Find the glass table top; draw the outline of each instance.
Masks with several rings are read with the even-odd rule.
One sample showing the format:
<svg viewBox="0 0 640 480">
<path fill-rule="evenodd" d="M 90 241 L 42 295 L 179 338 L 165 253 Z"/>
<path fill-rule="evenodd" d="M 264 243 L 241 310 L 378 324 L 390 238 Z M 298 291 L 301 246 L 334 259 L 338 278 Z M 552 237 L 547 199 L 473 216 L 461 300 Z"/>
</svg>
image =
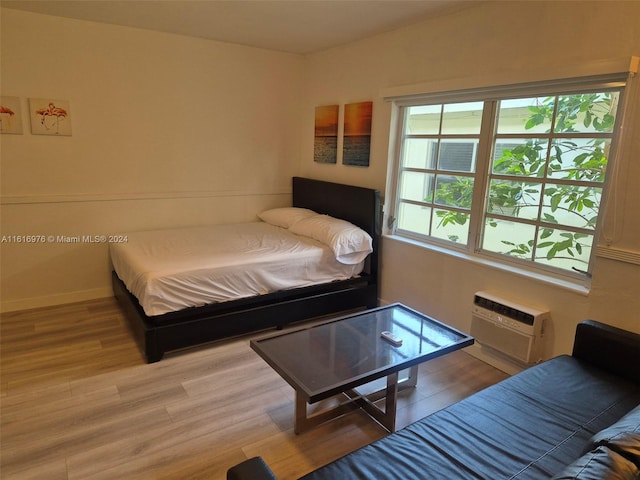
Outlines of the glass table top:
<svg viewBox="0 0 640 480">
<path fill-rule="evenodd" d="M 447 325 L 400 304 L 394 304 L 338 318 L 334 321 L 309 328 L 251 341 L 250 346 L 295 389 L 311 403 L 410 367 L 444 354 L 473 344 L 474 338 Z M 383 331 L 389 331 L 402 340 L 402 345 L 395 346 L 380 336 Z"/>
</svg>

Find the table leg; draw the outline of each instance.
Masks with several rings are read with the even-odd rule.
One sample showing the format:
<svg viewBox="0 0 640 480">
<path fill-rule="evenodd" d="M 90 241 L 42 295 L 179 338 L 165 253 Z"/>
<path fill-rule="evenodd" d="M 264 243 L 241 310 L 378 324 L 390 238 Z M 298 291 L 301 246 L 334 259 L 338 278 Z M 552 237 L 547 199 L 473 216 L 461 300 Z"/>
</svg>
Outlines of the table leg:
<svg viewBox="0 0 640 480">
<path fill-rule="evenodd" d="M 307 401 L 296 391 L 295 406 L 294 432 L 298 434 L 328 421 L 339 417 L 345 414 L 358 409 L 360 406 L 353 402 L 346 402 L 334 407 L 309 416 L 307 412 Z"/>
<path fill-rule="evenodd" d="M 374 419 L 390 432 L 395 431 L 395 427 L 397 407 L 397 394 L 399 389 L 398 374 L 397 372 L 387 376 L 387 384 L 385 389 L 367 395 L 363 395 L 352 389 L 342 393 L 350 400 L 335 407 L 308 416 L 307 403 L 303 396 L 296 392 L 294 430 L 296 434 L 300 433 L 350 412 L 361 408 Z M 384 410 L 378 407 L 375 402 L 383 398 L 385 399 Z"/>
<path fill-rule="evenodd" d="M 418 370 L 419 366 L 415 365 L 409 369 L 409 374 L 408 378 L 399 383 L 400 390 L 407 388 L 415 387 L 417 385 L 418 375 Z"/>
<path fill-rule="evenodd" d="M 376 405 L 366 397 L 360 397 L 357 402 L 367 413 L 391 433 L 395 431 L 395 427 L 397 406 L 398 378 L 398 372 L 387 376 L 387 384 L 385 392 L 385 406 L 383 410 Z"/>
</svg>

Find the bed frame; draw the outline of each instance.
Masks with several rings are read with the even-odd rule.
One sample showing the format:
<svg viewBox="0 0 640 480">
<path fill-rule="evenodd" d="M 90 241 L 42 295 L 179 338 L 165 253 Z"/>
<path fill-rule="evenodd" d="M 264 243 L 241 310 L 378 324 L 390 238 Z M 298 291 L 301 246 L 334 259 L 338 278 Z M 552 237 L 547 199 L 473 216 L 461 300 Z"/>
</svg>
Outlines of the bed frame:
<svg viewBox="0 0 640 480">
<path fill-rule="evenodd" d="M 281 328 L 290 323 L 315 317 L 358 308 L 373 308 L 378 306 L 379 288 L 379 256 L 382 212 L 380 195 L 377 190 L 298 177 L 292 179 L 293 206 L 305 208 L 346 220 L 360 227 L 373 237 L 373 253 L 367 258 L 364 272 L 356 278 L 321 285 L 288 290 L 247 298 L 185 309 L 156 316 L 147 316 L 137 300 L 127 289 L 116 273 L 111 273 L 114 293 L 121 304 L 136 339 L 148 363 L 160 361 L 166 351 L 175 350 L 229 337 L 270 328 Z"/>
</svg>

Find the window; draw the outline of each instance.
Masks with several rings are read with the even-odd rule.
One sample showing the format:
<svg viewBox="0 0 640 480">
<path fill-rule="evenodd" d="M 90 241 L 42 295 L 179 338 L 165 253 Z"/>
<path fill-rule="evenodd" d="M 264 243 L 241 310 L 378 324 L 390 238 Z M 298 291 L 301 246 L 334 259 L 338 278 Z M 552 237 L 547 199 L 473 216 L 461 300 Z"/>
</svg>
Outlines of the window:
<svg viewBox="0 0 640 480">
<path fill-rule="evenodd" d="M 393 233 L 422 241 L 491 257 L 497 260 L 577 278 L 588 275 L 606 186 L 606 174 L 616 130 L 617 108 L 623 92 L 624 78 L 596 79 L 479 92 L 467 91 L 462 95 L 449 94 L 396 100 L 401 118 L 398 136 L 395 201 L 393 207 Z"/>
</svg>

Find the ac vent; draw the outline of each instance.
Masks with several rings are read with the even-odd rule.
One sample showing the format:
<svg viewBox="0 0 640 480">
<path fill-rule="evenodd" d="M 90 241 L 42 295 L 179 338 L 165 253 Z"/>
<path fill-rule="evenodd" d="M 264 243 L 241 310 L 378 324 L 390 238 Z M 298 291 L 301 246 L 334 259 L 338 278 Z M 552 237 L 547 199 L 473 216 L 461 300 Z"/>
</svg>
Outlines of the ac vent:
<svg viewBox="0 0 640 480">
<path fill-rule="evenodd" d="M 504 315 L 530 325 L 534 325 L 535 315 L 532 314 L 517 308 L 512 307 L 503 303 L 495 301 L 477 294 L 474 297 L 474 304 L 498 314 Z"/>
</svg>

